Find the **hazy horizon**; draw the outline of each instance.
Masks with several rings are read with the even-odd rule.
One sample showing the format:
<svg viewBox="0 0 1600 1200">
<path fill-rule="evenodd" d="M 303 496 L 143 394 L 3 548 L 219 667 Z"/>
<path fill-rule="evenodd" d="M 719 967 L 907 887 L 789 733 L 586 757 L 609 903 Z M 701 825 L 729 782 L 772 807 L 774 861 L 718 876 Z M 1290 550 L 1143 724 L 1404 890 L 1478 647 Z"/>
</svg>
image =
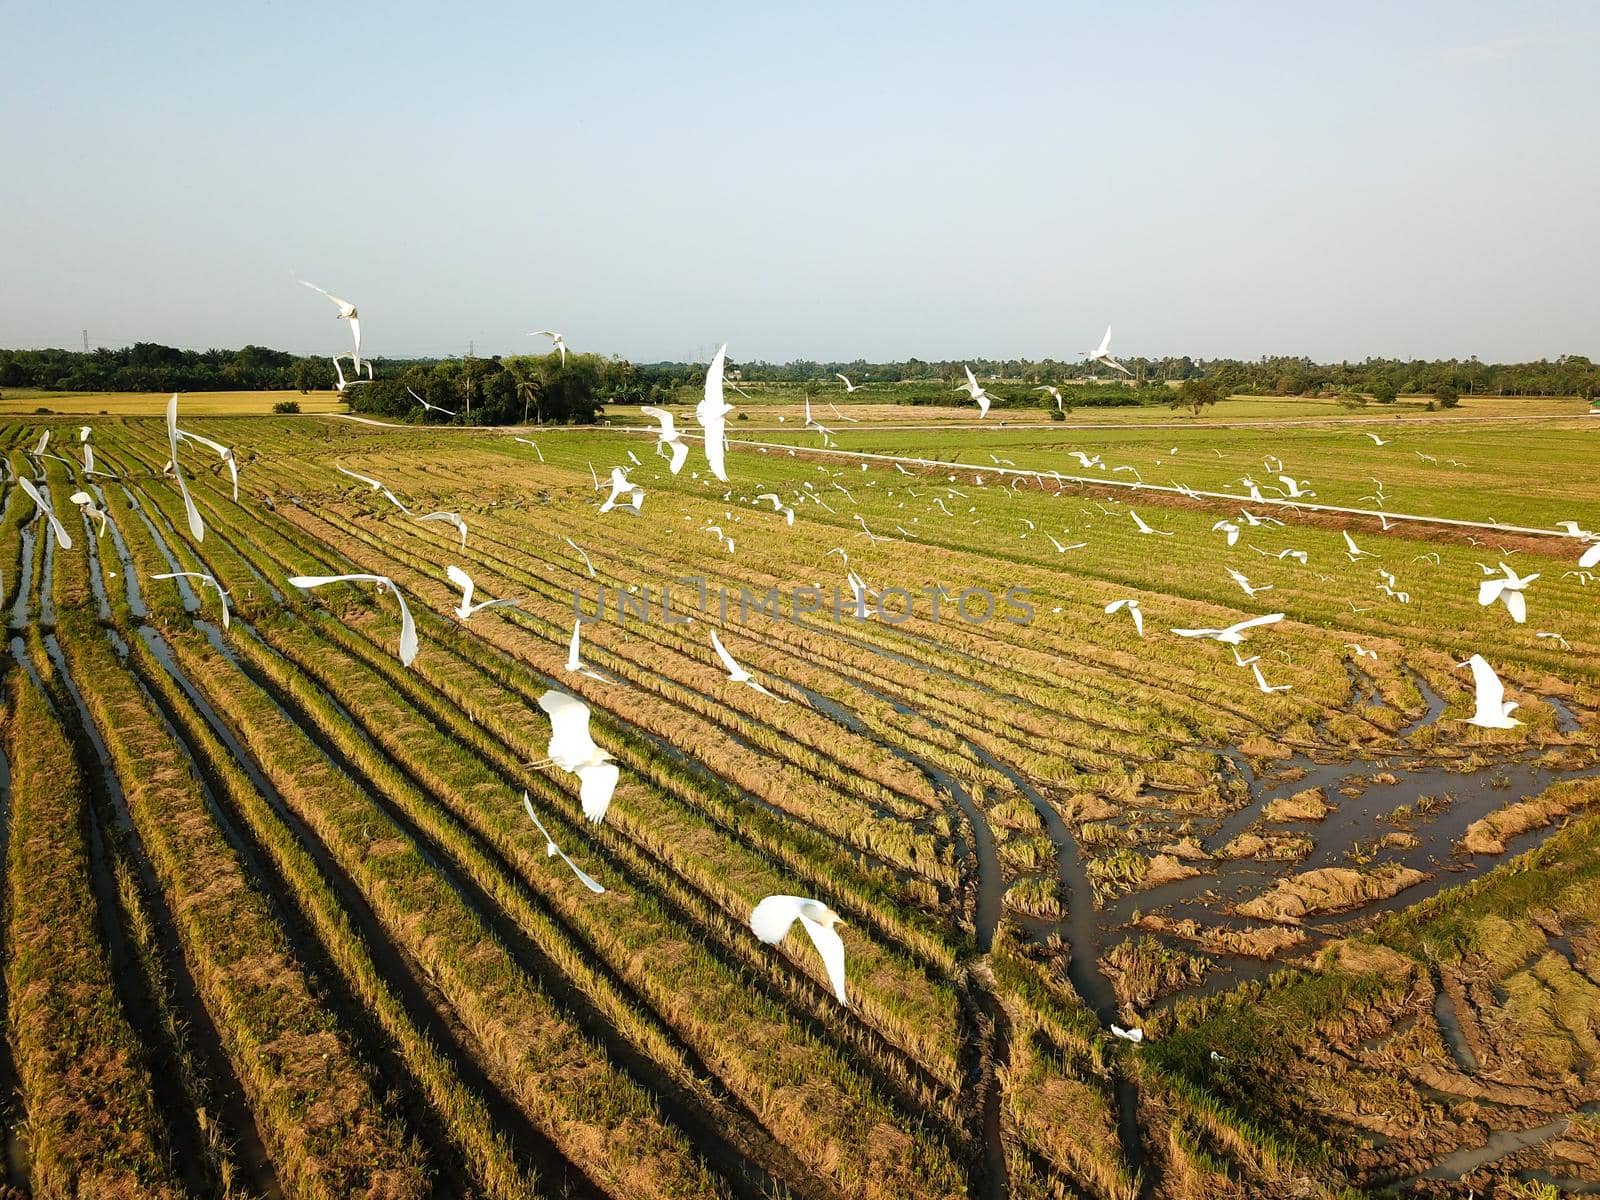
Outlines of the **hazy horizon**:
<svg viewBox="0 0 1600 1200">
<path fill-rule="evenodd" d="M 1011 3 L 983 14 L 949 5 L 775 11 L 603 4 L 570 11 L 315 8 L 298 2 L 236 12 L 182 3 L 154 12 L 100 4 L 8 10 L 16 54 L 1 122 L 14 168 L 0 203 L 0 345 L 71 348 L 150 341 L 198 349 L 254 343 L 314 355 L 348 348 L 328 302 L 294 282 L 303 276 L 359 304 L 367 352 L 390 357 L 523 353 L 547 345 L 526 330 L 559 328 L 571 347 L 646 361 L 702 361 L 724 340 L 737 361 L 1072 358 L 1112 323 L 1119 356 L 1469 358 L 1504 362 L 1600 353 L 1592 293 L 1600 258 L 1592 213 L 1600 175 L 1592 134 L 1600 108 L 1592 73 L 1600 12 L 1572 0 L 1507 8 L 1489 4 L 1354 5 L 1323 11 L 1244 5 L 1102 7 Z"/>
</svg>

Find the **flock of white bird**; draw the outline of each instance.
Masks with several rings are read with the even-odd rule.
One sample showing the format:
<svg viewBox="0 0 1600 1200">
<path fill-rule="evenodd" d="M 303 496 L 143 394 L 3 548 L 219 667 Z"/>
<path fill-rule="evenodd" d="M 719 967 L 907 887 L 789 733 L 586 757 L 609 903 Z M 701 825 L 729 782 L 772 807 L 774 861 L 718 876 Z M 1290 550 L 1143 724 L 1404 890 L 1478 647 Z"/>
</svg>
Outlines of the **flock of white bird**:
<svg viewBox="0 0 1600 1200">
<path fill-rule="evenodd" d="M 545 759 L 528 765 L 541 769 L 553 767 L 577 777 L 582 815 L 593 824 L 604 821 L 620 778 L 619 766 L 590 733 L 591 708 L 571 695 L 551 688 L 538 699 L 552 726 Z M 798 920 L 816 948 L 839 1003 L 847 1004 L 844 944 L 837 931 L 841 917 L 820 900 L 799 896 L 773 895 L 760 900 L 750 915 L 750 928 L 761 941 L 777 946 Z M 726 417 L 733 410 L 724 397 L 724 368 L 727 346 L 721 346 L 706 372 L 703 397 L 694 411 L 709 475 L 726 484 Z M 204 524 L 190 494 L 181 460 L 181 446 L 190 442 L 215 452 L 229 472 L 235 502 L 238 497 L 238 461 L 233 449 L 179 427 L 178 396 L 174 394 L 165 411 L 170 456 L 165 472 L 179 488 L 190 533 L 197 543 L 204 541 Z M 1289 684 L 1269 684 L 1257 655 L 1243 656 L 1237 649 L 1253 631 L 1281 622 L 1286 614 L 1276 611 L 1218 628 L 1171 628 L 1173 637 L 1213 640 L 1232 647 L 1235 666 L 1250 669 L 1262 694 L 1289 691 Z M 417 628 L 405 596 L 392 579 L 379 574 L 349 574 L 289 577 L 290 586 L 308 591 L 334 584 L 369 584 L 395 598 L 401 614 L 398 659 L 409 668 L 419 652 Z M 1479 654 L 1458 665 L 1471 667 L 1476 690 L 1475 710 L 1468 723 L 1494 730 L 1518 726 L 1500 678 Z M 1527 590 L 1540 574 L 1520 575 L 1503 561 L 1496 570 L 1483 564 L 1477 602 L 1484 606 L 1501 603 L 1515 624 L 1527 620 Z M 468 524 L 458 512 L 441 511 L 417 515 L 383 482 L 336 464 L 336 470 L 392 504 L 398 512 L 416 521 L 452 525 L 464 550 L 469 536 Z M 675 477 L 686 465 L 690 449 L 671 411 L 646 406 L 639 411 L 657 422 L 655 448 Z M 1283 460 L 1269 455 L 1263 464 L 1282 487 L 1263 485 L 1246 475 L 1240 481 L 1252 502 L 1266 502 L 1269 489 L 1288 502 L 1315 495 L 1308 481 L 1283 472 Z M 646 491 L 628 477 L 631 467 L 616 466 L 609 472 L 609 493 L 598 503 L 601 514 L 620 509 L 641 512 Z M 302 280 L 336 305 L 338 319 L 349 321 L 354 340 L 353 352 L 333 359 L 343 388 L 358 380 L 344 381 L 340 362 L 348 356 L 355 376 L 372 371 L 371 360 L 361 358 L 361 328 L 357 306 Z M 463 568 L 450 563 L 445 577 L 462 595 L 453 615 L 464 623 L 486 608 L 517 605 L 516 599 L 474 600 L 475 583 Z M 734 659 L 715 630 L 710 631 L 710 648 L 732 683 L 740 683 L 780 703 L 786 703 Z M 560 857 L 582 886 L 599 895 L 607 890 L 560 849 L 524 794 L 524 807 L 545 842 L 548 857 Z M 797 506 L 808 501 L 835 512 L 807 480 L 791 506 L 776 492 L 757 493 L 751 502 L 770 505 L 792 526 Z M 73 540 L 44 495 L 27 479 L 18 477 L 19 486 L 39 510 L 61 548 L 71 549 Z M 1245 528 L 1283 522 L 1243 509 L 1239 517 L 1219 520 L 1211 527 L 1233 548 Z M 581 620 L 574 623 L 565 664 L 566 672 L 606 683 L 616 682 L 582 661 Z M 1564 531 L 1586 545 L 1577 564 L 1581 573 L 1600 564 L 1600 536 L 1566 521 Z M 1124 596 L 1103 606 L 1107 616 L 1126 611 L 1140 639 L 1145 636 L 1145 615 L 1137 598 Z M 157 579 L 190 577 L 218 592 L 224 629 L 230 621 L 228 595 L 215 578 L 202 572 L 174 572 L 152 576 Z M 836 547 L 845 567 L 847 584 L 860 613 L 873 591 L 849 565 L 849 553 Z M 88 492 L 78 490 L 70 498 L 105 534 L 108 516 Z M 108 474 L 95 469 L 88 425 L 79 430 L 84 462 L 61 458 L 85 476 Z M 966 384 L 960 388 L 986 417 L 993 399 L 968 368 Z M 1084 353 L 1087 361 L 1130 373 L 1109 356 L 1110 327 L 1095 350 Z M 1401 604 L 1411 601 L 1392 573 L 1380 569 L 1377 588 Z M 1231 566 L 1226 574 L 1252 599 L 1275 585 L 1257 584 Z M 1129 508 L 1125 512 L 1141 536 L 1172 537 Z M 1308 553 L 1294 548 L 1273 552 L 1250 546 L 1263 557 L 1308 563 Z M 946 493 L 933 500 L 941 514 L 954 516 L 944 501 L 968 498 L 958 487 L 934 484 Z M 1377 556 L 1360 548 L 1347 530 L 1342 534 L 1351 563 Z M 1071 451 L 1084 470 L 1108 470 L 1101 456 Z M 814 420 L 807 397 L 804 427 L 818 431 L 828 446 L 833 431 Z M 567 347 L 561 334 L 544 329 L 529 336 L 547 337 L 565 362 Z M 733 553 L 734 538 L 708 521 L 705 528 Z M 1113 1036 L 1135 1042 L 1143 1040 L 1143 1031 L 1112 1026 Z M 1057 553 L 1085 548 L 1085 540 L 1068 545 L 1045 533 Z M 567 538 L 592 578 L 596 571 L 585 550 Z M 31 455 L 46 457 L 50 433 L 45 430 Z M 1345 644 L 1357 657 L 1377 658 L 1376 652 L 1354 643 Z M 874 543 L 880 539 L 858 514 L 862 535 Z M 1385 500 L 1381 481 L 1372 497 L 1382 511 Z M 851 490 L 834 481 L 832 487 L 855 504 Z M 920 483 L 927 479 L 894 464 L 900 473 Z M 1559 633 L 1540 631 L 1537 636 L 1566 643 Z M 859 390 L 846 376 L 839 376 L 847 393 Z M 1379 448 L 1393 440 L 1366 433 Z M 591 466 L 596 492 L 606 488 Z M 900 536 L 917 537 L 902 525 L 894 526 Z M 445 412 L 419 397 L 412 394 L 425 408 Z M 995 457 L 996 466 L 1015 465 Z M 1023 518 L 1031 533 L 1035 523 Z"/>
</svg>

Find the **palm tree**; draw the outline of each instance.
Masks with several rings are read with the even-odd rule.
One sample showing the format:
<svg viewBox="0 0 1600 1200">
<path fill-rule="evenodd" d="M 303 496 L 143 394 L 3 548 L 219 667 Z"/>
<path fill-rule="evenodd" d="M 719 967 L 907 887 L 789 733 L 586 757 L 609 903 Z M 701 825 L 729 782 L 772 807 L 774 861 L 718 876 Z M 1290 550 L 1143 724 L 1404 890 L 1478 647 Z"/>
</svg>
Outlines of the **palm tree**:
<svg viewBox="0 0 1600 1200">
<path fill-rule="evenodd" d="M 541 389 L 540 381 L 528 375 L 519 368 L 508 367 L 514 378 L 517 397 L 524 399 L 524 413 L 523 424 L 527 425 L 529 405 L 537 402 Z M 539 423 L 542 423 L 542 411 L 537 414 Z"/>
</svg>

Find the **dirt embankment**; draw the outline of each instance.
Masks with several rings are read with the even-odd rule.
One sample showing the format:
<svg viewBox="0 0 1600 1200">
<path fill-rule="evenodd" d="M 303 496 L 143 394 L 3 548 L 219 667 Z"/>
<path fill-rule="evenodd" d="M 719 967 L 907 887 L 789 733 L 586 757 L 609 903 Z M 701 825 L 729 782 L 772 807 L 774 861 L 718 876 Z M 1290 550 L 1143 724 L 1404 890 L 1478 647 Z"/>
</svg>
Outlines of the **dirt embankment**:
<svg viewBox="0 0 1600 1200">
<path fill-rule="evenodd" d="M 1239 914 L 1259 919 L 1294 925 L 1311 915 L 1343 911 L 1377 900 L 1388 899 L 1427 878 L 1424 872 L 1396 864 L 1387 864 L 1369 872 L 1343 867 L 1321 868 L 1279 881 L 1272 891 L 1238 906 Z"/>
</svg>

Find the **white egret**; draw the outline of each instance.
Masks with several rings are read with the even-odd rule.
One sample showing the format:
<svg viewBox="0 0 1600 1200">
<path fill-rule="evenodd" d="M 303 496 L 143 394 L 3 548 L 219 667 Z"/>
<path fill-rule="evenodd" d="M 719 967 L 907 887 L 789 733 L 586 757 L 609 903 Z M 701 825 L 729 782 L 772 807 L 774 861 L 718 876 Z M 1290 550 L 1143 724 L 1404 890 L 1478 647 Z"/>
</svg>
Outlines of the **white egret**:
<svg viewBox="0 0 1600 1200">
<path fill-rule="evenodd" d="M 1137 1028 L 1126 1029 L 1114 1023 L 1110 1027 L 1111 1033 L 1117 1038 L 1136 1044 L 1142 1043 L 1145 1037 L 1143 1029 Z"/>
<path fill-rule="evenodd" d="M 992 402 L 996 399 L 979 385 L 970 367 L 964 367 L 968 382 L 954 390 L 966 392 L 970 399 L 977 403 L 980 409 L 980 418 L 986 417 Z"/>
<path fill-rule="evenodd" d="M 1070 550 L 1083 548 L 1087 546 L 1087 542 L 1081 542 L 1069 545 L 1064 545 L 1058 541 L 1055 537 L 1047 533 L 1047 538 L 1058 553 L 1064 553 Z"/>
<path fill-rule="evenodd" d="M 1113 614 L 1123 609 L 1128 611 L 1135 625 L 1138 635 L 1142 638 L 1144 634 L 1143 616 L 1139 601 L 1134 598 L 1123 598 L 1111 602 L 1105 606 L 1104 611 L 1108 614 Z"/>
<path fill-rule="evenodd" d="M 178 395 L 175 391 L 169 401 L 167 408 L 167 427 L 172 470 L 180 489 L 191 534 L 197 542 L 203 541 L 205 529 L 199 513 L 188 490 L 179 462 L 177 417 Z"/>
<path fill-rule="evenodd" d="M 71 537 L 51 507 L 48 500 L 39 492 L 31 481 L 19 474 L 17 478 L 17 482 L 47 520 L 49 526 L 60 547 L 65 550 L 70 550 L 73 545 Z"/>
<path fill-rule="evenodd" d="M 529 439 L 514 435 L 513 440 L 519 442 L 530 445 L 535 451 L 541 463 L 546 462 L 541 450 L 537 443 Z"/>
<path fill-rule="evenodd" d="M 369 490 L 381 492 L 387 499 L 408 516 L 412 515 L 409 509 L 402 503 L 398 499 L 388 487 L 375 478 L 364 476 L 349 470 L 341 465 L 336 465 L 336 470 L 368 486 Z"/>
<path fill-rule="evenodd" d="M 1290 690 L 1292 685 L 1269 685 L 1262 674 L 1259 663 L 1254 663 L 1251 668 L 1260 691 L 1266 694 Z"/>
<path fill-rule="evenodd" d="M 1287 496 L 1292 499 L 1305 498 L 1314 498 L 1317 494 L 1313 491 L 1305 490 L 1305 486 L 1310 480 L 1295 480 L 1292 476 L 1279 474 L 1278 478 L 1284 485 Z"/>
<path fill-rule="evenodd" d="M 1074 450 L 1068 452 L 1069 456 L 1077 458 L 1081 466 L 1086 469 L 1093 467 L 1105 470 L 1105 465 L 1100 455 L 1089 456 L 1085 451 Z"/>
<path fill-rule="evenodd" d="M 96 504 L 93 497 L 89 493 L 80 490 L 71 494 L 69 498 L 80 510 L 85 517 L 98 520 L 99 526 L 96 537 L 104 538 L 108 524 L 108 515 L 105 510 Z"/>
<path fill-rule="evenodd" d="M 1342 535 L 1347 545 L 1347 557 L 1353 562 L 1365 557 L 1377 557 L 1375 553 L 1361 550 L 1347 531 L 1343 531 Z"/>
<path fill-rule="evenodd" d="M 1526 619 L 1526 602 L 1523 590 L 1540 575 L 1536 572 L 1524 577 L 1520 576 L 1503 561 L 1499 565 L 1504 577 L 1486 579 L 1480 582 L 1478 592 L 1478 602 L 1480 606 L 1488 606 L 1501 599 L 1515 623 L 1522 624 Z"/>
<path fill-rule="evenodd" d="M 1134 511 L 1130 509 L 1129 515 L 1141 534 L 1173 537 L 1173 533 L 1152 528 Z"/>
<path fill-rule="evenodd" d="M 724 343 L 716 353 L 706 375 L 703 398 L 696 408 L 696 419 L 703 431 L 705 452 L 709 469 L 717 479 L 727 483 L 724 461 L 725 455 L 725 416 L 734 409 L 725 403 L 723 393 L 723 376 L 727 347 Z"/>
<path fill-rule="evenodd" d="M 836 912 L 817 900 L 795 896 L 773 895 L 763 898 L 753 909 L 750 919 L 751 928 L 759 939 L 769 945 L 779 945 L 798 918 L 818 951 L 835 994 L 840 1003 L 847 1006 L 844 945 L 835 927 L 844 923 Z"/>
<path fill-rule="evenodd" d="M 1375 445 L 1380 447 L 1389 444 L 1389 440 L 1384 439 L 1372 432 L 1363 431 L 1363 435 L 1371 439 Z"/>
<path fill-rule="evenodd" d="M 645 493 L 641 487 L 629 480 L 623 467 L 613 467 L 610 476 L 610 493 L 598 509 L 602 513 L 609 512 L 618 505 L 619 498 L 625 498 L 636 512 L 641 508 Z"/>
<path fill-rule="evenodd" d="M 581 674 L 600 682 L 612 683 L 616 681 L 585 665 L 580 660 L 580 644 L 582 618 L 574 620 L 573 630 L 570 638 L 565 670 L 569 673 Z"/>
<path fill-rule="evenodd" d="M 355 372 L 359 373 L 361 366 L 361 335 L 359 314 L 355 305 L 324 290 L 316 285 L 304 280 L 299 280 L 303 285 L 325 296 L 339 309 L 335 319 L 347 320 L 350 324 L 354 342 L 354 353 L 353 360 Z"/>
<path fill-rule="evenodd" d="M 602 894 L 606 891 L 604 887 L 577 866 L 557 845 L 536 814 L 531 804 L 529 794 L 525 791 L 523 797 L 525 810 L 534 824 L 546 841 L 546 857 L 560 857 L 581 883 L 593 893 Z"/>
<path fill-rule="evenodd" d="M 174 579 L 180 577 L 195 578 L 212 587 L 218 594 L 221 604 L 221 623 L 224 630 L 230 627 L 230 606 L 228 600 L 229 594 L 211 574 L 201 572 L 181 571 L 169 573 L 154 574 L 150 578 L 160 580 Z"/>
<path fill-rule="evenodd" d="M 1510 716 L 1511 712 L 1517 708 L 1519 704 L 1504 700 L 1504 687 L 1495 672 L 1480 655 L 1474 654 L 1469 660 L 1456 666 L 1469 666 L 1473 674 L 1476 692 L 1474 716 L 1463 720 L 1483 728 L 1510 729 L 1521 725 L 1521 721 Z"/>
<path fill-rule="evenodd" d="M 1366 648 L 1357 643 L 1343 643 L 1344 648 L 1352 650 L 1357 657 L 1369 658 L 1373 660 L 1378 660 L 1378 655 L 1376 651 Z"/>
<path fill-rule="evenodd" d="M 1281 613 L 1274 613 L 1245 620 L 1225 628 L 1171 629 L 1172 633 L 1178 636 L 1193 638 L 1210 638 L 1227 644 L 1236 645 L 1243 642 L 1249 630 L 1281 621 L 1285 614 Z"/>
<path fill-rule="evenodd" d="M 436 405 L 432 404 L 408 386 L 406 391 L 427 411 L 436 411 L 450 417 L 457 415 L 453 410 L 448 410 Z"/>
<path fill-rule="evenodd" d="M 528 336 L 538 336 L 550 338 L 552 342 L 552 351 L 559 351 L 561 363 L 564 367 L 567 353 L 567 347 L 562 334 L 548 330 L 532 331 Z"/>
<path fill-rule="evenodd" d="M 564 538 L 568 545 L 576 551 L 582 559 L 591 578 L 596 577 L 596 573 L 592 563 L 586 552 L 580 547 L 569 537 Z"/>
<path fill-rule="evenodd" d="M 346 379 L 343 374 L 341 362 L 345 355 L 336 355 L 332 359 L 336 374 L 336 390 L 341 394 L 350 387 L 371 382 L 371 378 L 364 380 L 357 378 Z M 368 366 L 370 375 L 370 362 Z"/>
<path fill-rule="evenodd" d="M 1112 328 L 1109 324 L 1104 335 L 1096 349 L 1082 352 L 1086 363 L 1090 364 L 1101 362 L 1131 377 L 1133 372 L 1109 356 L 1109 349 L 1112 333 Z"/>
<path fill-rule="evenodd" d="M 238 499 L 238 466 L 233 449 L 204 436 L 181 429 L 176 431 L 179 439 L 197 442 L 217 452 L 222 461 L 227 467 L 231 476 L 233 499 L 236 503 Z"/>
<path fill-rule="evenodd" d="M 462 589 L 462 598 L 454 611 L 456 616 L 464 622 L 477 612 L 483 609 L 498 606 L 519 606 L 519 601 L 515 599 L 497 599 L 472 603 L 475 587 L 474 581 L 463 569 L 451 563 L 446 569 L 446 576 L 454 584 Z"/>
<path fill-rule="evenodd" d="M 1252 585 L 1248 578 L 1240 572 L 1232 568 L 1227 568 L 1227 573 L 1252 599 L 1257 593 L 1272 589 L 1275 585 Z"/>
<path fill-rule="evenodd" d="M 1534 634 L 1537 639 L 1546 639 L 1556 641 L 1564 651 L 1570 650 L 1570 646 L 1562 634 L 1558 632 L 1548 631 L 1539 631 Z"/>
<path fill-rule="evenodd" d="M 771 501 L 774 512 L 781 512 L 785 514 L 787 524 L 793 526 L 795 514 L 793 508 L 782 504 L 781 499 L 776 493 L 762 493 L 754 497 L 754 502 Z"/>
<path fill-rule="evenodd" d="M 431 513 L 415 517 L 418 522 L 431 522 L 435 521 L 449 524 L 455 527 L 460 537 L 460 548 L 465 550 L 468 536 L 468 526 L 461 514 L 453 511 L 437 511 Z"/>
<path fill-rule="evenodd" d="M 751 676 L 750 672 L 736 662 L 724 646 L 714 628 L 711 632 L 711 641 L 715 652 L 727 671 L 731 682 L 744 683 L 755 691 L 784 703 L 788 702 L 770 691 Z"/>
<path fill-rule="evenodd" d="M 1237 542 L 1240 532 L 1239 525 L 1224 519 L 1217 522 L 1212 526 L 1212 532 L 1221 531 L 1225 532 L 1227 545 L 1232 546 Z"/>
<path fill-rule="evenodd" d="M 402 593 L 391 579 L 383 575 L 361 573 L 330 576 L 297 576 L 288 578 L 287 582 L 292 586 L 302 589 L 312 589 L 332 583 L 345 582 L 369 582 L 375 584 L 380 592 L 389 591 L 396 599 L 401 610 L 402 625 L 398 649 L 398 656 L 403 665 L 409 667 L 417 656 L 418 644 L 415 625 L 408 606 Z"/>
<path fill-rule="evenodd" d="M 1033 390 L 1046 392 L 1054 399 L 1057 409 L 1065 415 L 1064 402 L 1060 392 L 1058 388 L 1050 385 L 1042 385 L 1034 388 Z"/>
<path fill-rule="evenodd" d="M 589 731 L 590 708 L 570 695 L 551 689 L 542 694 L 537 703 L 549 715 L 552 727 L 547 762 L 578 776 L 580 783 L 580 804 L 586 818 L 595 824 L 602 821 L 610 804 L 620 773 L 609 752 L 596 745 Z"/>
<path fill-rule="evenodd" d="M 665 448 L 670 448 L 670 459 L 669 466 L 671 474 L 678 475 L 688 454 L 687 444 L 683 442 L 675 424 L 673 414 L 665 409 L 649 406 L 641 406 L 639 411 L 643 414 L 655 418 L 660 423 L 656 442 L 657 454 L 663 453 Z"/>
<path fill-rule="evenodd" d="M 842 381 L 847 394 L 858 390 L 857 385 L 853 385 L 847 377 L 840 373 L 835 373 L 835 377 Z"/>
</svg>

